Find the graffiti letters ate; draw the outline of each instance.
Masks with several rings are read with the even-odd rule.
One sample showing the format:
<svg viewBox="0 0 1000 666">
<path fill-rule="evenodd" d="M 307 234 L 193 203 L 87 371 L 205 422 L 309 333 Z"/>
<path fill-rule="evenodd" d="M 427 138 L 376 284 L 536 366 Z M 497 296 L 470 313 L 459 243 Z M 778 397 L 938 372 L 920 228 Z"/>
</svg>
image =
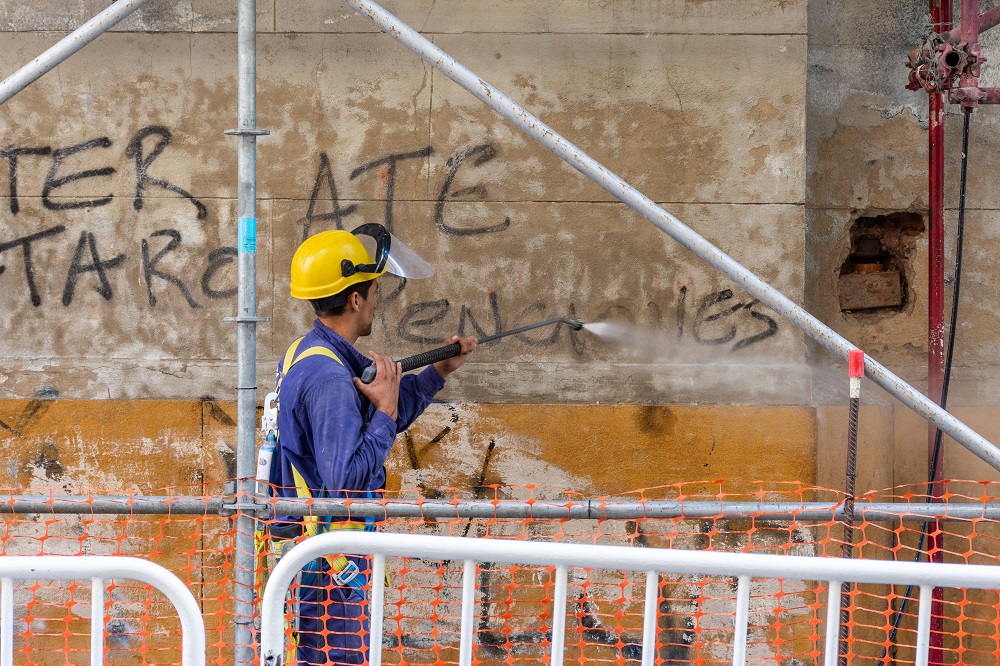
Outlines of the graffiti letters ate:
<svg viewBox="0 0 1000 666">
<path fill-rule="evenodd" d="M 487 185 L 476 177 L 476 169 L 497 158 L 498 151 L 492 144 L 479 144 L 460 149 L 450 156 L 446 162 L 447 172 L 439 189 L 434 212 L 434 221 L 440 232 L 449 236 L 475 235 L 503 231 L 510 227 L 512 221 L 506 216 L 501 222 L 472 227 L 460 227 L 448 222 L 446 214 L 447 203 L 454 201 L 482 201 L 488 198 Z M 419 164 L 436 154 L 433 146 L 425 146 L 414 150 L 397 152 L 364 163 L 348 171 L 348 181 L 373 181 L 377 183 L 375 195 L 384 201 L 382 222 L 390 231 L 394 231 L 396 190 L 400 177 L 400 170 L 405 167 L 408 172 L 419 173 Z M 303 239 L 318 231 L 316 223 L 326 223 L 326 227 L 342 229 L 358 226 L 345 224 L 345 219 L 358 213 L 357 204 L 344 202 L 335 177 L 335 166 L 328 153 L 322 152 L 319 157 L 318 166 L 305 216 L 301 220 Z"/>
</svg>

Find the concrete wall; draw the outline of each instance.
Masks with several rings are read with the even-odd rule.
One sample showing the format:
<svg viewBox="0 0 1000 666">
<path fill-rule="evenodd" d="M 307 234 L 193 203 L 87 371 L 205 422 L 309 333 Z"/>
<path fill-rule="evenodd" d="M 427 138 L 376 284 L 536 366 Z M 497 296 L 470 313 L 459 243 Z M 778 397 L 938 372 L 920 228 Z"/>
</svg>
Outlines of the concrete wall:
<svg viewBox="0 0 1000 666">
<path fill-rule="evenodd" d="M 376 331 L 361 347 L 401 356 L 422 350 L 454 332 L 489 333 L 553 316 L 633 322 L 646 329 L 639 344 L 625 347 L 556 328 L 483 347 L 439 397 L 458 406 L 477 440 L 501 442 L 512 464 L 506 483 L 532 482 L 548 464 L 574 489 L 603 492 L 698 478 L 812 479 L 815 430 L 803 336 L 736 287 L 341 4 L 318 1 L 259 3 L 258 124 L 273 133 L 259 141 L 258 310 L 272 321 L 259 327 L 259 396 L 270 389 L 274 363 L 289 341 L 310 326 L 309 307 L 288 297 L 288 263 L 297 244 L 310 232 L 372 220 L 384 223 L 437 267 L 433 280 L 386 283 Z M 235 301 L 235 141 L 222 133 L 236 124 L 236 46 L 232 2 L 152 3 L 2 107 L 10 184 L 0 205 L 0 324 L 6 330 L 0 391 L 5 436 L 26 465 L 71 428 L 85 448 L 148 437 L 79 426 L 79 411 L 139 410 L 167 441 L 180 440 L 204 418 L 204 404 L 233 401 L 235 376 Z M 739 2 L 479 3 L 403 0 L 386 6 L 798 302 L 805 296 L 806 2 Z M 11 73 L 105 4 L 92 1 L 56 9 L 38 4 L 0 6 L 5 43 L 0 70 Z M 592 471 L 608 442 L 619 448 L 627 470 L 599 482 Z M 733 436 L 731 453 L 694 464 L 690 447 L 711 452 L 717 428 Z M 81 400 L 50 410 L 50 428 L 20 415 L 31 398 L 41 404 Z M 152 486 L 187 482 L 166 469 L 137 483 Z M 162 419 L 163 405 L 188 401 L 184 419 Z M 776 454 L 758 470 L 744 457 L 755 449 Z M 124 484 L 137 471 L 124 464 L 105 485 Z M 215 455 L 216 444 L 200 437 L 200 455 Z M 594 448 L 586 458 L 573 455 L 579 445 Z"/>
<path fill-rule="evenodd" d="M 810 311 L 917 387 L 927 390 L 927 94 L 906 90 L 905 54 L 922 41 L 929 19 L 927 3 L 911 0 L 876 3 L 859 0 L 845 3 L 809 2 L 808 11 L 809 40 L 807 114 L 806 276 L 805 301 Z M 948 407 L 992 442 L 1000 440 L 996 426 L 997 388 L 997 314 L 1000 296 L 993 282 L 998 200 L 991 183 L 996 170 L 997 110 L 985 105 L 972 118 L 962 294 Z M 913 413 L 890 400 L 868 382 L 863 391 L 872 404 L 872 418 L 863 418 L 863 460 L 867 463 L 858 480 L 862 487 L 921 482 L 927 475 L 927 429 Z M 851 312 L 841 310 L 839 276 L 851 252 L 852 228 L 860 218 L 890 217 L 906 221 L 887 240 L 899 253 L 906 291 L 902 308 Z M 957 217 L 962 118 L 957 107 L 949 107 L 946 119 L 946 322 L 950 314 Z M 945 473 L 948 478 L 997 479 L 997 473 L 945 437 Z M 818 483 L 839 487 L 845 454 L 838 435 L 821 426 L 820 441 L 830 437 L 828 446 L 820 445 Z M 989 61 L 984 67 L 983 86 L 997 85 L 996 59 L 1000 58 L 996 36 L 985 33 L 982 50 Z M 818 368 L 830 364 L 826 352 L 811 350 L 817 403 L 827 402 L 824 389 L 834 379 Z M 819 421 L 843 422 L 843 410 L 820 409 Z"/>
<path fill-rule="evenodd" d="M 303 237 L 323 229 L 380 220 L 435 265 L 438 274 L 422 283 L 387 280 L 374 335 L 360 346 L 401 357 L 429 347 L 453 332 L 485 334 L 558 315 L 623 322 L 641 327 L 625 347 L 560 327 L 506 340 L 480 349 L 413 429 L 401 436 L 388 464 L 391 489 L 532 485 L 593 497 L 704 479 L 792 481 L 842 488 L 847 424 L 846 370 L 779 318 L 335 0 L 260 0 L 258 124 L 272 133 L 259 141 L 257 280 L 260 314 L 272 319 L 259 327 L 258 396 L 270 391 L 274 364 L 286 345 L 310 326 L 309 307 L 288 297 L 288 260 Z M 926 384 L 926 97 L 905 89 L 904 55 L 919 42 L 927 18 L 923 1 L 691 0 L 528 1 L 394 0 L 385 6 L 709 239 L 909 381 Z M 236 124 L 235 3 L 220 0 L 150 1 L 144 9 L 3 106 L 0 208 L 0 442 L 9 453 L 0 482 L 9 487 L 206 492 L 234 474 L 235 328 L 222 318 L 235 314 L 236 142 L 222 133 Z M 995 109 L 985 108 L 974 115 L 966 264 L 952 403 L 960 417 L 993 441 L 1000 441 L 997 413 L 997 291 L 992 278 L 1000 201 L 991 186 L 996 151 Z M 857 491 L 920 482 L 926 474 L 927 429 L 920 419 L 865 381 Z M 0 3 L 0 74 L 7 76 L 108 3 L 85 0 L 74 3 Z M 844 311 L 841 278 L 862 218 L 883 220 L 901 279 L 901 305 L 873 311 Z M 947 477 L 996 480 L 997 473 L 947 441 Z M 948 115 L 949 248 L 953 249 L 959 117 Z"/>
</svg>

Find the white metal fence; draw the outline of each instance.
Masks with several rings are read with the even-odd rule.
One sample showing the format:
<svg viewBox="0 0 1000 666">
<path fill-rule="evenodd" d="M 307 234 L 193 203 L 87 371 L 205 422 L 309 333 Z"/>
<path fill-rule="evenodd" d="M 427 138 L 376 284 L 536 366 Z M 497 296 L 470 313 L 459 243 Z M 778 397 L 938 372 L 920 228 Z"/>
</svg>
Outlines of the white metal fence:
<svg viewBox="0 0 1000 666">
<path fill-rule="evenodd" d="M 928 660 L 932 588 L 938 587 L 1000 589 L 1000 567 L 735 553 L 430 536 L 342 531 L 318 535 L 295 546 L 275 567 L 264 592 L 262 610 L 261 666 L 280 666 L 284 648 L 284 605 L 287 591 L 298 571 L 309 561 L 335 553 L 373 556 L 371 623 L 371 666 L 380 666 L 383 628 L 384 576 L 387 556 L 464 561 L 459 666 L 471 665 L 477 564 L 481 561 L 556 567 L 551 652 L 551 664 L 557 666 L 563 663 L 568 568 L 579 567 L 646 572 L 642 657 L 643 666 L 652 666 L 656 653 L 657 601 L 660 573 L 733 577 L 738 580 L 733 653 L 733 666 L 745 665 L 751 578 L 822 581 L 838 593 L 826 603 L 825 666 L 837 665 L 841 583 L 912 585 L 920 588 L 916 652 L 916 665 L 926 666 Z"/>
<path fill-rule="evenodd" d="M 162 592 L 178 611 L 182 632 L 182 666 L 204 666 L 206 661 L 205 630 L 200 607 L 188 588 L 172 573 L 161 566 L 148 561 L 130 557 L 112 556 L 0 556 L 0 579 L 2 586 L 0 597 L 0 666 L 12 666 L 14 654 L 13 645 L 14 621 L 14 580 L 91 580 L 91 666 L 101 666 L 104 660 L 105 628 L 105 597 L 106 581 L 110 579 L 131 579 L 150 585 Z"/>
</svg>

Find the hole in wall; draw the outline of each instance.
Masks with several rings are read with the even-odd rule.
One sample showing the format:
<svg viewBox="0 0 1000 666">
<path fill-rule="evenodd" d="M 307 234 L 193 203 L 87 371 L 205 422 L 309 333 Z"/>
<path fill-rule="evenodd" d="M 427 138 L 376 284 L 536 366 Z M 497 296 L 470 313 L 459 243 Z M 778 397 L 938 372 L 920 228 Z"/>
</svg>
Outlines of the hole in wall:
<svg viewBox="0 0 1000 666">
<path fill-rule="evenodd" d="M 896 312 L 904 310 L 908 303 L 907 276 L 912 274 L 911 258 L 917 239 L 925 230 L 923 215 L 910 212 L 894 212 L 880 215 L 861 215 L 853 221 L 848 238 L 850 244 L 847 256 L 840 268 L 838 286 L 841 311 L 846 312 Z"/>
</svg>

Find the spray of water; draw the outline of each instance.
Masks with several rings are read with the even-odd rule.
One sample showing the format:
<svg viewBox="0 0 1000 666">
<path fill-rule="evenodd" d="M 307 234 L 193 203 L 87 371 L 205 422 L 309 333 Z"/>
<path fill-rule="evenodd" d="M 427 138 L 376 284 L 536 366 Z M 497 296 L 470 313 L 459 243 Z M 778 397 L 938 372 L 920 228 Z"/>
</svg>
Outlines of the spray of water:
<svg viewBox="0 0 1000 666">
<path fill-rule="evenodd" d="M 713 377 L 729 377 L 726 383 L 744 387 L 748 395 L 772 390 L 773 385 L 779 385 L 798 373 L 804 365 L 749 348 L 733 353 L 727 353 L 729 346 L 708 345 L 696 342 L 687 335 L 679 341 L 677 331 L 668 331 L 619 322 L 606 322 L 583 324 L 583 329 L 615 347 L 613 354 L 619 358 L 627 358 L 652 366 L 701 365 Z M 848 384 L 845 364 L 839 363 L 828 367 L 814 365 L 809 368 L 809 393 L 798 397 L 808 404 L 845 404 L 848 398 Z M 892 398 L 872 382 L 868 382 L 863 393 L 864 404 L 892 404 Z M 714 366 L 716 373 L 725 373 L 715 375 L 709 366 Z M 739 366 L 741 370 L 734 370 L 731 366 Z M 757 367 L 763 372 L 752 372 Z"/>
<path fill-rule="evenodd" d="M 706 349 L 703 345 L 696 345 L 690 342 L 678 340 L 677 333 L 625 323 L 607 321 L 594 323 L 584 324 L 583 329 L 618 347 L 620 354 L 652 362 L 705 362 L 717 357 L 717 350 Z"/>
</svg>

